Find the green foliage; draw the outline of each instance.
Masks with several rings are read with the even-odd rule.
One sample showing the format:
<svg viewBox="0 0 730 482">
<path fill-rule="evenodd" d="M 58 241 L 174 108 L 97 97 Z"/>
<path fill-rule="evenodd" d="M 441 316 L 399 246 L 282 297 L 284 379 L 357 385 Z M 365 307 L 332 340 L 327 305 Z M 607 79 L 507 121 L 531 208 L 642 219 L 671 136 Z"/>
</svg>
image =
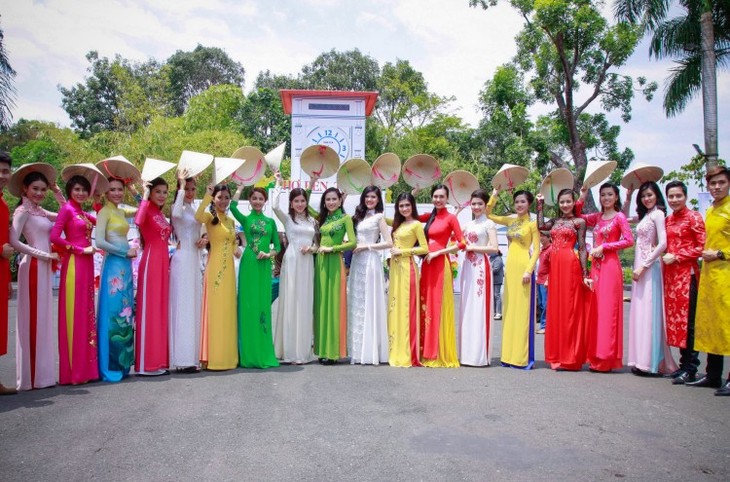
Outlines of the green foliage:
<svg viewBox="0 0 730 482">
<path fill-rule="evenodd" d="M 321 54 L 310 64 L 303 67 L 299 78 L 303 89 L 375 91 L 377 88 L 380 69 L 377 61 L 371 57 L 363 54 L 358 49 L 342 52 L 332 49 L 331 51 Z"/>
<path fill-rule="evenodd" d="M 213 86 L 190 99 L 189 105 L 183 117 L 185 130 L 191 132 L 202 130 L 234 130 L 239 126 L 235 118 L 241 110 L 246 99 L 239 86 L 225 84 Z"/>
<path fill-rule="evenodd" d="M 235 120 L 239 130 L 247 138 L 264 152 L 271 150 L 284 141 L 288 143 L 291 135 L 291 117 L 284 112 L 278 89 L 259 87 L 248 95 L 236 115 Z"/>
<path fill-rule="evenodd" d="M 698 186 L 701 191 L 705 190 L 706 157 L 699 153 L 691 158 L 687 164 L 681 166 L 679 171 L 672 171 L 664 175 L 661 182 L 664 183 L 676 180 L 681 181 L 688 185 L 693 185 Z M 690 199 L 689 202 L 695 208 L 699 206 L 697 199 Z M 724 167 L 727 163 L 722 159 L 718 159 L 717 164 Z"/>
<path fill-rule="evenodd" d="M 7 51 L 5 50 L 4 35 L 3 29 L 0 27 L 0 129 L 5 129 L 10 126 L 12 118 L 12 109 L 15 105 L 14 101 L 16 92 L 13 84 L 16 73 L 10 64 Z"/>
</svg>

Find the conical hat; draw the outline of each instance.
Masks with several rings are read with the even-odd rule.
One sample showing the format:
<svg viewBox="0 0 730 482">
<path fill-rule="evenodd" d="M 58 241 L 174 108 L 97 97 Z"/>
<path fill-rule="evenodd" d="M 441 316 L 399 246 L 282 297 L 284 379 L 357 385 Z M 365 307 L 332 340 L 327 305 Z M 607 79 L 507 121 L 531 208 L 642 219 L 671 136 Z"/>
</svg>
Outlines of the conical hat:
<svg viewBox="0 0 730 482">
<path fill-rule="evenodd" d="M 583 183 L 583 186 L 589 189 L 599 184 L 609 177 L 615 169 L 617 165 L 617 161 L 588 161 Z"/>
<path fill-rule="evenodd" d="M 278 171 L 284 155 L 286 144 L 285 141 L 271 151 L 267 153 L 264 157 L 266 162 L 272 171 Z"/>
<path fill-rule="evenodd" d="M 479 183 L 476 177 L 472 174 L 464 170 L 456 170 L 446 176 L 443 183 L 449 188 L 449 202 L 456 207 L 464 207 L 468 205 L 471 199 L 471 195 L 475 190 L 479 188 Z"/>
<path fill-rule="evenodd" d="M 372 166 L 372 172 L 373 184 L 383 189 L 387 189 L 398 181 L 401 173 L 401 162 L 399 157 L 393 153 L 384 153 L 375 160 Z"/>
<path fill-rule="evenodd" d="M 500 191 L 509 190 L 513 189 L 517 186 L 525 182 L 525 181 L 529 175 L 528 169 L 524 167 L 511 164 L 505 163 L 495 175 L 492 180 L 492 184 L 494 188 Z"/>
<path fill-rule="evenodd" d="M 214 175 L 213 180 L 214 184 L 219 184 L 221 183 L 243 165 L 245 161 L 239 158 L 225 158 L 215 157 L 213 164 L 214 166 Z"/>
<path fill-rule="evenodd" d="M 35 172 L 39 172 L 43 174 L 49 183 L 56 183 L 57 171 L 53 166 L 47 163 L 38 162 L 21 165 L 13 174 L 8 184 L 8 190 L 14 197 L 21 197 L 24 178 L 29 174 Z"/>
<path fill-rule="evenodd" d="M 258 180 L 262 178 L 265 173 L 265 165 L 264 154 L 257 148 L 249 146 L 245 146 L 238 149 L 233 153 L 232 158 L 237 159 L 241 159 L 244 161 L 235 172 L 232 177 L 235 181 L 247 186 L 254 185 Z"/>
<path fill-rule="evenodd" d="M 202 153 L 184 150 L 181 155 L 177 167 L 177 171 L 178 173 L 187 168 L 187 176 L 191 178 L 196 176 L 203 172 L 207 167 L 211 165 L 214 159 L 214 156 L 206 153 Z"/>
<path fill-rule="evenodd" d="M 103 194 L 109 189 L 109 183 L 104 175 L 94 164 L 88 163 L 82 163 L 67 166 L 63 170 L 61 176 L 64 182 L 66 182 L 74 176 L 79 175 L 86 178 L 90 182 L 92 189 L 92 193 Z"/>
<path fill-rule="evenodd" d="M 300 163 L 302 170 L 311 177 L 326 178 L 330 177 L 336 173 L 340 164 L 340 158 L 336 151 L 328 146 L 320 145 L 314 145 L 306 148 L 302 153 L 300 157 Z"/>
<path fill-rule="evenodd" d="M 175 167 L 176 167 L 176 164 L 171 162 L 150 158 L 146 158 L 141 174 L 142 180 L 148 182 L 160 177 Z"/>
<path fill-rule="evenodd" d="M 440 178 L 442 173 L 437 159 L 430 155 L 424 154 L 417 154 L 407 159 L 403 165 L 403 176 L 404 180 L 408 185 L 417 189 L 421 189 L 426 188 L 436 183 Z"/>
<path fill-rule="evenodd" d="M 635 162 L 625 172 L 621 182 L 621 185 L 628 190 L 634 190 L 639 188 L 644 182 L 658 182 L 662 177 L 664 173 L 663 169 L 657 166 L 650 165 L 642 162 Z"/>
<path fill-rule="evenodd" d="M 558 196 L 561 190 L 566 189 L 572 189 L 574 185 L 574 177 L 571 171 L 566 168 L 557 168 L 549 173 L 542 183 L 540 189 L 540 193 L 544 196 L 546 205 L 556 205 Z"/>
<path fill-rule="evenodd" d="M 353 158 L 344 162 L 340 167 L 337 173 L 337 182 L 338 188 L 347 194 L 356 195 L 361 193 L 365 187 L 372 185 L 372 177 L 370 165 L 363 159 Z"/>
<path fill-rule="evenodd" d="M 130 183 L 139 181 L 141 178 L 141 174 L 138 168 L 123 156 L 119 155 L 97 162 L 96 167 L 108 178 L 114 178 L 122 181 L 125 185 Z"/>
</svg>

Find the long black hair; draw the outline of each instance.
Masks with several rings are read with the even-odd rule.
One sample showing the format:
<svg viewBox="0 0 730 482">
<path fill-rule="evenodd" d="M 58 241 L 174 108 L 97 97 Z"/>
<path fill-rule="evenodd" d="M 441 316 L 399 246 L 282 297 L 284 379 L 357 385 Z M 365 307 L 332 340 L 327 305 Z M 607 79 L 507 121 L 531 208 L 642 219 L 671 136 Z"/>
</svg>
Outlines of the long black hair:
<svg viewBox="0 0 730 482">
<path fill-rule="evenodd" d="M 646 182 L 641 185 L 638 191 L 636 200 L 637 206 L 637 214 L 640 221 L 644 218 L 648 211 L 641 200 L 642 195 L 645 191 L 650 190 L 653 192 L 656 198 L 656 207 L 666 214 L 666 203 L 659 187 L 656 182 L 650 181 L 651 182 Z"/>
<path fill-rule="evenodd" d="M 323 226 L 329 214 L 325 201 L 326 197 L 329 193 L 335 192 L 337 195 L 340 201 L 342 201 L 342 193 L 338 188 L 334 187 L 330 187 L 323 193 L 320 202 L 320 207 L 318 219 L 319 227 Z"/>
<path fill-rule="evenodd" d="M 437 214 L 437 208 L 434 207 L 430 216 L 426 224 L 424 229 L 426 238 L 429 239 L 428 230 L 429 232 L 430 227 L 434 220 Z M 437 190 L 442 189 L 446 191 L 447 199 L 450 193 L 449 188 L 445 185 L 440 183 L 433 186 L 431 190 L 431 196 L 433 196 Z"/>
<path fill-rule="evenodd" d="M 48 188 L 49 182 L 45 175 L 39 171 L 35 171 L 28 174 L 23 178 L 22 183 L 25 188 L 27 188 L 33 183 L 40 180 L 44 182 Z M 21 194 L 18 204 L 18 206 L 22 205 L 24 196 Z"/>
<path fill-rule="evenodd" d="M 366 196 L 370 193 L 375 193 L 378 199 L 377 204 L 374 210 L 376 213 L 380 213 L 384 212 L 384 207 L 382 199 L 382 193 L 380 188 L 373 185 L 371 185 L 364 188 L 360 197 L 360 202 L 356 209 L 352 219 L 355 230 L 357 230 L 357 225 L 364 219 L 367 214 L 368 209 L 365 203 Z"/>
<path fill-rule="evenodd" d="M 412 213 L 412 217 L 417 220 L 418 214 L 417 210 L 416 201 L 413 195 L 409 192 L 402 192 L 397 198 L 395 204 L 395 212 L 393 220 L 392 231 L 392 236 L 393 236 L 401 224 L 406 221 L 406 218 L 400 213 L 399 208 L 399 204 L 403 201 L 408 201 L 411 205 Z"/>
<path fill-rule="evenodd" d="M 303 196 L 307 205 L 304 211 L 305 220 L 310 218 L 308 206 L 309 200 L 306 190 L 302 188 L 294 188 L 290 191 L 289 198 L 289 205 L 288 210 L 290 217 L 295 224 L 297 224 L 296 217 L 296 213 L 292 205 L 294 199 L 300 196 Z"/>
<path fill-rule="evenodd" d="M 222 184 L 217 184 L 214 188 L 212 195 L 212 200 L 209 209 L 213 217 L 212 224 L 216 225 L 220 222 L 214 200 L 216 195 L 221 191 L 225 191 L 229 193 L 229 196 L 231 196 L 231 191 L 227 184 L 220 183 Z"/>
<path fill-rule="evenodd" d="M 605 188 L 609 188 L 613 190 L 615 194 L 616 198 L 616 202 L 614 204 L 614 210 L 621 213 L 622 204 L 620 198 L 620 194 L 618 186 L 610 182 L 605 182 L 607 183 L 602 184 L 599 190 L 599 205 L 600 203 L 600 192 Z M 601 211 L 605 210 L 604 209 L 601 203 Z"/>
</svg>

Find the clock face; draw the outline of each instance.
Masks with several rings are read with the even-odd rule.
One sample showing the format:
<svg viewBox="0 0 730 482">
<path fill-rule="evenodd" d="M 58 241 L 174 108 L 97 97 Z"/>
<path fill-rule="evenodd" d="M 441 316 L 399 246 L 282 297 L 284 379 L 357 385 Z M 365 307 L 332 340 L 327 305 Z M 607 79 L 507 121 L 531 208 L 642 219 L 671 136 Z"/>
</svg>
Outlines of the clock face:
<svg viewBox="0 0 730 482">
<path fill-rule="evenodd" d="M 335 150 L 340 157 L 341 161 L 349 158 L 350 148 L 350 143 L 347 135 L 345 131 L 339 128 L 327 127 L 318 127 L 311 131 L 308 136 L 308 140 L 314 144 L 327 146 Z"/>
</svg>

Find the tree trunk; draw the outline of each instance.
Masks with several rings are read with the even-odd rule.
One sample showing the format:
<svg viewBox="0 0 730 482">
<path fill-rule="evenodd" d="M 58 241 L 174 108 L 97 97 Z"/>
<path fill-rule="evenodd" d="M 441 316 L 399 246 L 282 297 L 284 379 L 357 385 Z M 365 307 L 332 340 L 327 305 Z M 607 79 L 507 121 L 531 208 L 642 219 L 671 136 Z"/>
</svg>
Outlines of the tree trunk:
<svg viewBox="0 0 730 482">
<path fill-rule="evenodd" d="M 718 157 L 718 134 L 717 101 L 716 68 L 714 29 L 711 9 L 702 13 L 701 18 L 701 40 L 702 60 L 701 64 L 704 131 L 704 137 L 706 161 L 706 169 L 716 166 Z"/>
</svg>

